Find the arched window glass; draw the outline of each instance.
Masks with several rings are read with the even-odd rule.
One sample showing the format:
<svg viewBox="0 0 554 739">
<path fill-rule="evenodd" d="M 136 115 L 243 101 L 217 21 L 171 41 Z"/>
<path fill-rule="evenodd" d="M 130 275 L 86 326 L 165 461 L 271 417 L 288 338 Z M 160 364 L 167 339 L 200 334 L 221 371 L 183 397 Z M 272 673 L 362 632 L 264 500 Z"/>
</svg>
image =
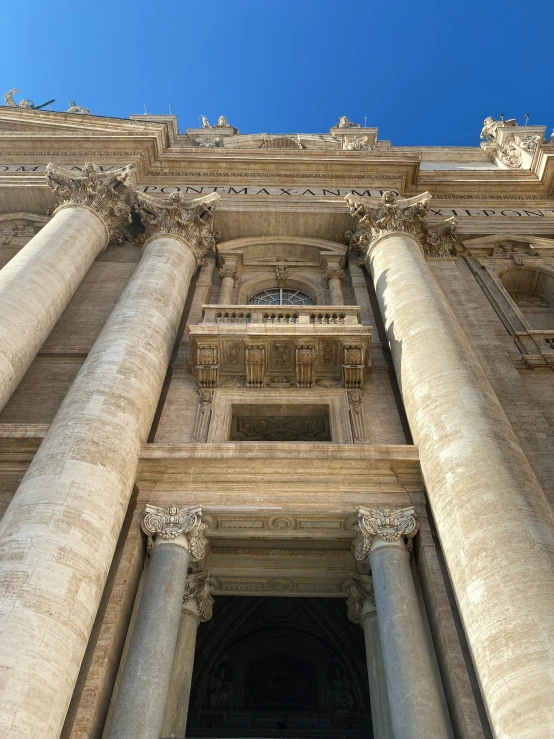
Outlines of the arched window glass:
<svg viewBox="0 0 554 739">
<path fill-rule="evenodd" d="M 285 288 L 270 288 L 257 293 L 250 298 L 249 304 L 268 305 L 314 305 L 315 301 L 307 294 L 297 290 Z"/>
</svg>

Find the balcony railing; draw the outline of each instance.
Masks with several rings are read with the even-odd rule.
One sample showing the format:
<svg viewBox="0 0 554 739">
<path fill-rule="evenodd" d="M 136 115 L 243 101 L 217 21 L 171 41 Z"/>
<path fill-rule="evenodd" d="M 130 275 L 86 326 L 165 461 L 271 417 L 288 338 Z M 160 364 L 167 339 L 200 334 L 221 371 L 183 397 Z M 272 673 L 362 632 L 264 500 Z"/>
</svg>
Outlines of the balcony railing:
<svg viewBox="0 0 554 739">
<path fill-rule="evenodd" d="M 355 306 L 327 306 L 323 307 L 311 306 L 280 306 L 270 307 L 243 305 L 226 306 L 222 305 L 204 305 L 202 324 L 244 324 L 289 325 L 293 324 L 308 325 L 359 325 L 359 308 Z"/>
</svg>

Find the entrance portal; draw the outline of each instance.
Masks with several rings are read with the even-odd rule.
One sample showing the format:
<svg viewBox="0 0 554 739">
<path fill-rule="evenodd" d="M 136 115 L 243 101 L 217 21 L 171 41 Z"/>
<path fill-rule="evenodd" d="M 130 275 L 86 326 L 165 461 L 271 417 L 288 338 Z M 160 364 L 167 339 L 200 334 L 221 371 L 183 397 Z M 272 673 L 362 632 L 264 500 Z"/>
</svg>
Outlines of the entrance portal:
<svg viewBox="0 0 554 739">
<path fill-rule="evenodd" d="M 192 737 L 327 737 L 335 739 L 372 739 L 372 731 L 363 630 L 348 620 L 343 599 L 319 598 L 231 597 L 218 597 L 214 618 L 199 628 L 187 728 L 187 738 Z"/>
</svg>

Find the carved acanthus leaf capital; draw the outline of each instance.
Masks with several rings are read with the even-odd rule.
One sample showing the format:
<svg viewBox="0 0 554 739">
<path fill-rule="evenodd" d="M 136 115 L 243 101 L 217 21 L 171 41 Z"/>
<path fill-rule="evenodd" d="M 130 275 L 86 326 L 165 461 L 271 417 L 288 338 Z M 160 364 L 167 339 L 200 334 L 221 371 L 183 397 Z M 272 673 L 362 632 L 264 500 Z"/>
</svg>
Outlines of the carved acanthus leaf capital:
<svg viewBox="0 0 554 739">
<path fill-rule="evenodd" d="M 344 197 L 351 214 L 357 221 L 358 228 L 355 233 L 346 232 L 345 237 L 351 248 L 364 253 L 370 245 L 385 236 L 397 233 L 406 233 L 417 239 L 428 257 L 449 256 L 456 239 L 456 219 L 449 219 L 443 228 L 430 230 L 425 220 L 431 197 L 428 192 L 406 199 L 399 199 L 393 191 L 387 191 L 377 203 L 361 199 L 349 194 Z"/>
<path fill-rule="evenodd" d="M 393 509 L 387 508 L 370 509 L 360 506 L 358 510 L 358 528 L 360 532 L 356 545 L 356 559 L 362 561 L 367 558 L 371 549 L 374 537 L 378 536 L 387 543 L 395 543 L 403 538 L 410 540 L 417 534 L 418 526 L 414 508 Z"/>
<path fill-rule="evenodd" d="M 218 272 L 220 279 L 227 277 L 233 278 L 235 280 L 237 276 L 238 271 L 236 266 L 228 265 L 230 266 L 225 266 L 219 269 L 219 272 Z"/>
<path fill-rule="evenodd" d="M 202 623 L 212 619 L 214 599 L 211 595 L 211 591 L 214 587 L 210 582 L 210 573 L 206 570 L 189 575 L 186 580 L 183 602 L 185 604 L 194 599 L 197 605 L 199 618 Z"/>
<path fill-rule="evenodd" d="M 188 199 L 180 193 L 173 193 L 166 198 L 159 198 L 142 193 L 137 193 L 137 210 L 145 226 L 147 237 L 167 235 L 174 235 L 183 239 L 190 245 L 199 261 L 203 258 L 206 253 L 214 250 L 216 241 L 212 229 L 216 205 L 221 197 L 216 193 L 194 199 Z"/>
<path fill-rule="evenodd" d="M 147 505 L 141 525 L 144 532 L 148 537 L 150 546 L 158 541 L 164 543 L 173 542 L 179 538 L 179 543 L 185 547 L 193 560 L 200 560 L 204 558 L 207 540 L 204 534 L 207 525 L 201 521 L 202 511 L 201 506 L 187 507 L 171 506 L 167 508 Z"/>
<path fill-rule="evenodd" d="M 372 578 L 368 575 L 357 573 L 351 573 L 350 578 L 341 584 L 341 589 L 348 592 L 348 597 L 346 601 L 348 618 L 355 623 L 360 623 L 362 619 L 362 613 L 365 601 L 368 600 L 370 609 L 375 610 L 375 601 Z"/>
<path fill-rule="evenodd" d="M 130 164 L 119 169 L 103 173 L 94 163 L 86 163 L 82 172 L 69 170 L 53 163 L 49 163 L 46 168 L 46 182 L 53 190 L 61 205 L 71 204 L 88 206 L 97 213 L 104 221 L 111 235 L 117 236 L 120 228 L 131 221 L 131 212 L 130 203 L 136 177 L 136 171 L 134 165 Z"/>
<path fill-rule="evenodd" d="M 325 277 L 326 281 L 333 279 L 337 279 L 341 281 L 344 279 L 345 270 L 338 268 L 328 268 L 326 272 Z"/>
<path fill-rule="evenodd" d="M 404 232 L 413 236 L 423 244 L 427 237 L 427 226 L 425 222 L 430 196 L 427 192 L 409 199 L 398 199 L 395 193 L 387 190 L 375 205 L 368 200 L 364 201 L 351 194 L 344 196 L 351 214 L 357 220 L 359 229 L 364 233 L 364 238 L 358 240 L 368 243 L 395 232 Z"/>
</svg>

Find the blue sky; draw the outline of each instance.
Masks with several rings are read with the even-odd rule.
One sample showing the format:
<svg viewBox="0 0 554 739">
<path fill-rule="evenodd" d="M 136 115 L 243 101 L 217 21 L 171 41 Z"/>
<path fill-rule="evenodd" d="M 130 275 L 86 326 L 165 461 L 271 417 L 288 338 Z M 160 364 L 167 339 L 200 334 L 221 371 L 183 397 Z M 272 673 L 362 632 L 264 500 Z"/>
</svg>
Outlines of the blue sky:
<svg viewBox="0 0 554 739">
<path fill-rule="evenodd" d="M 324 0 L 171 0 L 94 0 L 4 0 L 0 49 L 0 95 L 14 87 L 37 104 L 56 97 L 55 110 L 65 110 L 73 99 L 98 115 L 123 117 L 144 112 L 163 115 L 171 107 L 182 129 L 195 126 L 201 113 L 214 122 L 222 113 L 243 132 L 327 132 L 342 114 L 380 129 L 379 139 L 391 139 L 394 145 L 478 145 L 482 121 L 486 115 L 515 117 L 523 124 L 525 112 L 531 113 L 530 123 L 554 126 L 554 58 L 552 37 L 553 3 L 528 6 L 514 0 L 500 2 L 442 2 L 426 0 L 389 2 Z"/>
</svg>

